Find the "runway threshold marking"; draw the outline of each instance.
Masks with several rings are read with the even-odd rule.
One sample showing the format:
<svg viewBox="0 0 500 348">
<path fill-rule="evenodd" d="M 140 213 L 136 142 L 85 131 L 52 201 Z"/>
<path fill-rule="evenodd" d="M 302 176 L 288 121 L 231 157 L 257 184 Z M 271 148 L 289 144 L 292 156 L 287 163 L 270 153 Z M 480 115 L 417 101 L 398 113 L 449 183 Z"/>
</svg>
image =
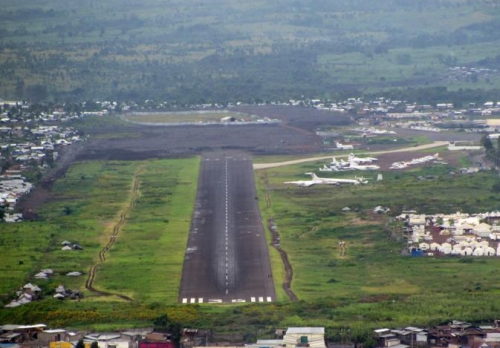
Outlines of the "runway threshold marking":
<svg viewBox="0 0 500 348">
<path fill-rule="evenodd" d="M 201 304 L 205 303 L 203 298 L 183 298 L 182 300 L 182 304 L 197 304 L 195 303 Z M 251 297 L 250 300 L 251 303 L 262 302 L 272 302 L 272 297 L 268 296 L 266 297 Z M 227 302 L 234 303 L 244 303 L 248 301 L 247 299 L 237 298 L 238 299 L 233 299 L 227 300 Z M 212 304 L 217 303 L 224 303 L 224 299 L 208 299 L 208 303 Z"/>
</svg>

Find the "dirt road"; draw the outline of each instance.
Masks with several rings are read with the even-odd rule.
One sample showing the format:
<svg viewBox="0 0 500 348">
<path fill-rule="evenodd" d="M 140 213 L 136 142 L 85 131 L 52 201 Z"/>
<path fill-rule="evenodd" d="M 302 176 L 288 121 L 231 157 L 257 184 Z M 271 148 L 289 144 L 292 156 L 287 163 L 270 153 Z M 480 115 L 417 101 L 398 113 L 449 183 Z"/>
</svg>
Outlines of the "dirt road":
<svg viewBox="0 0 500 348">
<path fill-rule="evenodd" d="M 349 156 L 346 153 L 345 155 L 333 156 L 326 156 L 306 158 L 295 160 L 271 163 L 254 164 L 254 170 L 265 169 L 296 164 L 316 161 L 321 160 L 330 159 L 333 157 L 337 159 Z M 445 141 L 437 141 L 432 143 L 418 146 L 396 149 L 394 150 L 378 151 L 362 153 L 362 154 L 367 155 L 376 155 L 393 153 L 404 152 L 413 152 L 432 148 L 444 146 L 448 145 L 449 142 Z"/>
</svg>

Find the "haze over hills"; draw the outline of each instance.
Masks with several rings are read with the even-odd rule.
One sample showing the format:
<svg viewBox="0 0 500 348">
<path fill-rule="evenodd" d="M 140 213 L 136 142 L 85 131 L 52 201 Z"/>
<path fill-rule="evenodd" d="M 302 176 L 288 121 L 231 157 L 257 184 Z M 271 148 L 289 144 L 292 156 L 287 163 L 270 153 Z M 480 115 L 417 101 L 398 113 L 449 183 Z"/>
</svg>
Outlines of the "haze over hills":
<svg viewBox="0 0 500 348">
<path fill-rule="evenodd" d="M 409 86 L 494 89 L 499 86 L 500 48 L 496 34 L 500 25 L 498 4 L 494 1 L 474 0 L 434 0 L 292 1 L 234 1 L 224 0 L 202 1 L 72 1 L 48 0 L 37 2 L 6 0 L 0 11 L 0 95 L 4 98 L 20 98 L 34 101 L 79 101 L 89 99 L 159 99 L 183 104 L 188 103 L 281 100 L 298 97 L 335 98 L 339 95 Z M 461 73 L 451 69 L 458 66 L 470 69 Z"/>
</svg>

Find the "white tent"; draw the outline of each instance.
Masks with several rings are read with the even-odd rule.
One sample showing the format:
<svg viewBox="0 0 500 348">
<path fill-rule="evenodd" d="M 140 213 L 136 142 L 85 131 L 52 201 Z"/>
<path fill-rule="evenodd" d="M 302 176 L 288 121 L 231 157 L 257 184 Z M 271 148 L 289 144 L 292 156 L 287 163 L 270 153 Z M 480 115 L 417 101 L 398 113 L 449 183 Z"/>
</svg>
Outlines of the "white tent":
<svg viewBox="0 0 500 348">
<path fill-rule="evenodd" d="M 479 247 L 475 249 L 473 253 L 474 256 L 483 256 L 484 254 L 484 249 Z"/>
<path fill-rule="evenodd" d="M 475 241 L 470 242 L 469 245 L 470 247 L 474 249 L 479 247 L 481 246 L 480 243 L 474 240 Z"/>
<path fill-rule="evenodd" d="M 450 249 L 450 250 L 452 249 L 452 245 L 449 243 L 446 242 L 442 244 L 441 247 L 443 249 Z"/>
<path fill-rule="evenodd" d="M 429 246 L 430 247 L 428 243 L 420 243 L 419 246 L 420 249 L 424 251 L 425 251 L 429 250 Z"/>
<path fill-rule="evenodd" d="M 440 244 L 438 243 L 431 243 L 429 247 L 430 247 L 430 250 L 435 251 L 439 251 L 441 248 Z"/>
<path fill-rule="evenodd" d="M 487 256 L 495 256 L 496 252 L 495 254 L 495 249 L 494 249 L 490 247 L 489 247 L 485 249 L 484 255 Z"/>
<path fill-rule="evenodd" d="M 82 273 L 75 271 L 74 272 L 70 272 L 66 274 L 68 276 L 77 277 L 82 275 Z"/>
<path fill-rule="evenodd" d="M 470 248 L 465 248 L 461 251 L 461 255 L 464 256 L 469 256 L 473 254 L 473 250 Z"/>
<path fill-rule="evenodd" d="M 473 233 L 478 236 L 481 237 L 488 238 L 491 232 L 491 226 L 485 223 L 481 223 L 474 228 Z"/>
<path fill-rule="evenodd" d="M 464 230 L 459 226 L 460 227 L 457 227 L 453 234 L 456 235 L 462 235 L 464 234 Z"/>
<path fill-rule="evenodd" d="M 443 247 L 445 248 L 441 247 L 441 252 L 447 255 L 451 253 L 452 249 L 451 248 Z"/>
</svg>

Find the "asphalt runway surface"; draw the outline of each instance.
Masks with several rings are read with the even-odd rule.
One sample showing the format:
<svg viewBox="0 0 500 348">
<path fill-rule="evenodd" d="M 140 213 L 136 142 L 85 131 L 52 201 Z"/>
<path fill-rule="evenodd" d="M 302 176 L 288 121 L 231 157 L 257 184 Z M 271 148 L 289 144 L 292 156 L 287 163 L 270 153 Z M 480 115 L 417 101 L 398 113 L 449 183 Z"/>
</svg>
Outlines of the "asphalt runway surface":
<svg viewBox="0 0 500 348">
<path fill-rule="evenodd" d="M 276 297 L 270 264 L 269 254 L 264 227 L 260 213 L 254 179 L 251 156 L 237 152 L 218 152 L 202 155 L 197 197 L 185 257 L 178 301 L 185 304 L 198 303 L 265 302 L 275 301 Z"/>
</svg>

